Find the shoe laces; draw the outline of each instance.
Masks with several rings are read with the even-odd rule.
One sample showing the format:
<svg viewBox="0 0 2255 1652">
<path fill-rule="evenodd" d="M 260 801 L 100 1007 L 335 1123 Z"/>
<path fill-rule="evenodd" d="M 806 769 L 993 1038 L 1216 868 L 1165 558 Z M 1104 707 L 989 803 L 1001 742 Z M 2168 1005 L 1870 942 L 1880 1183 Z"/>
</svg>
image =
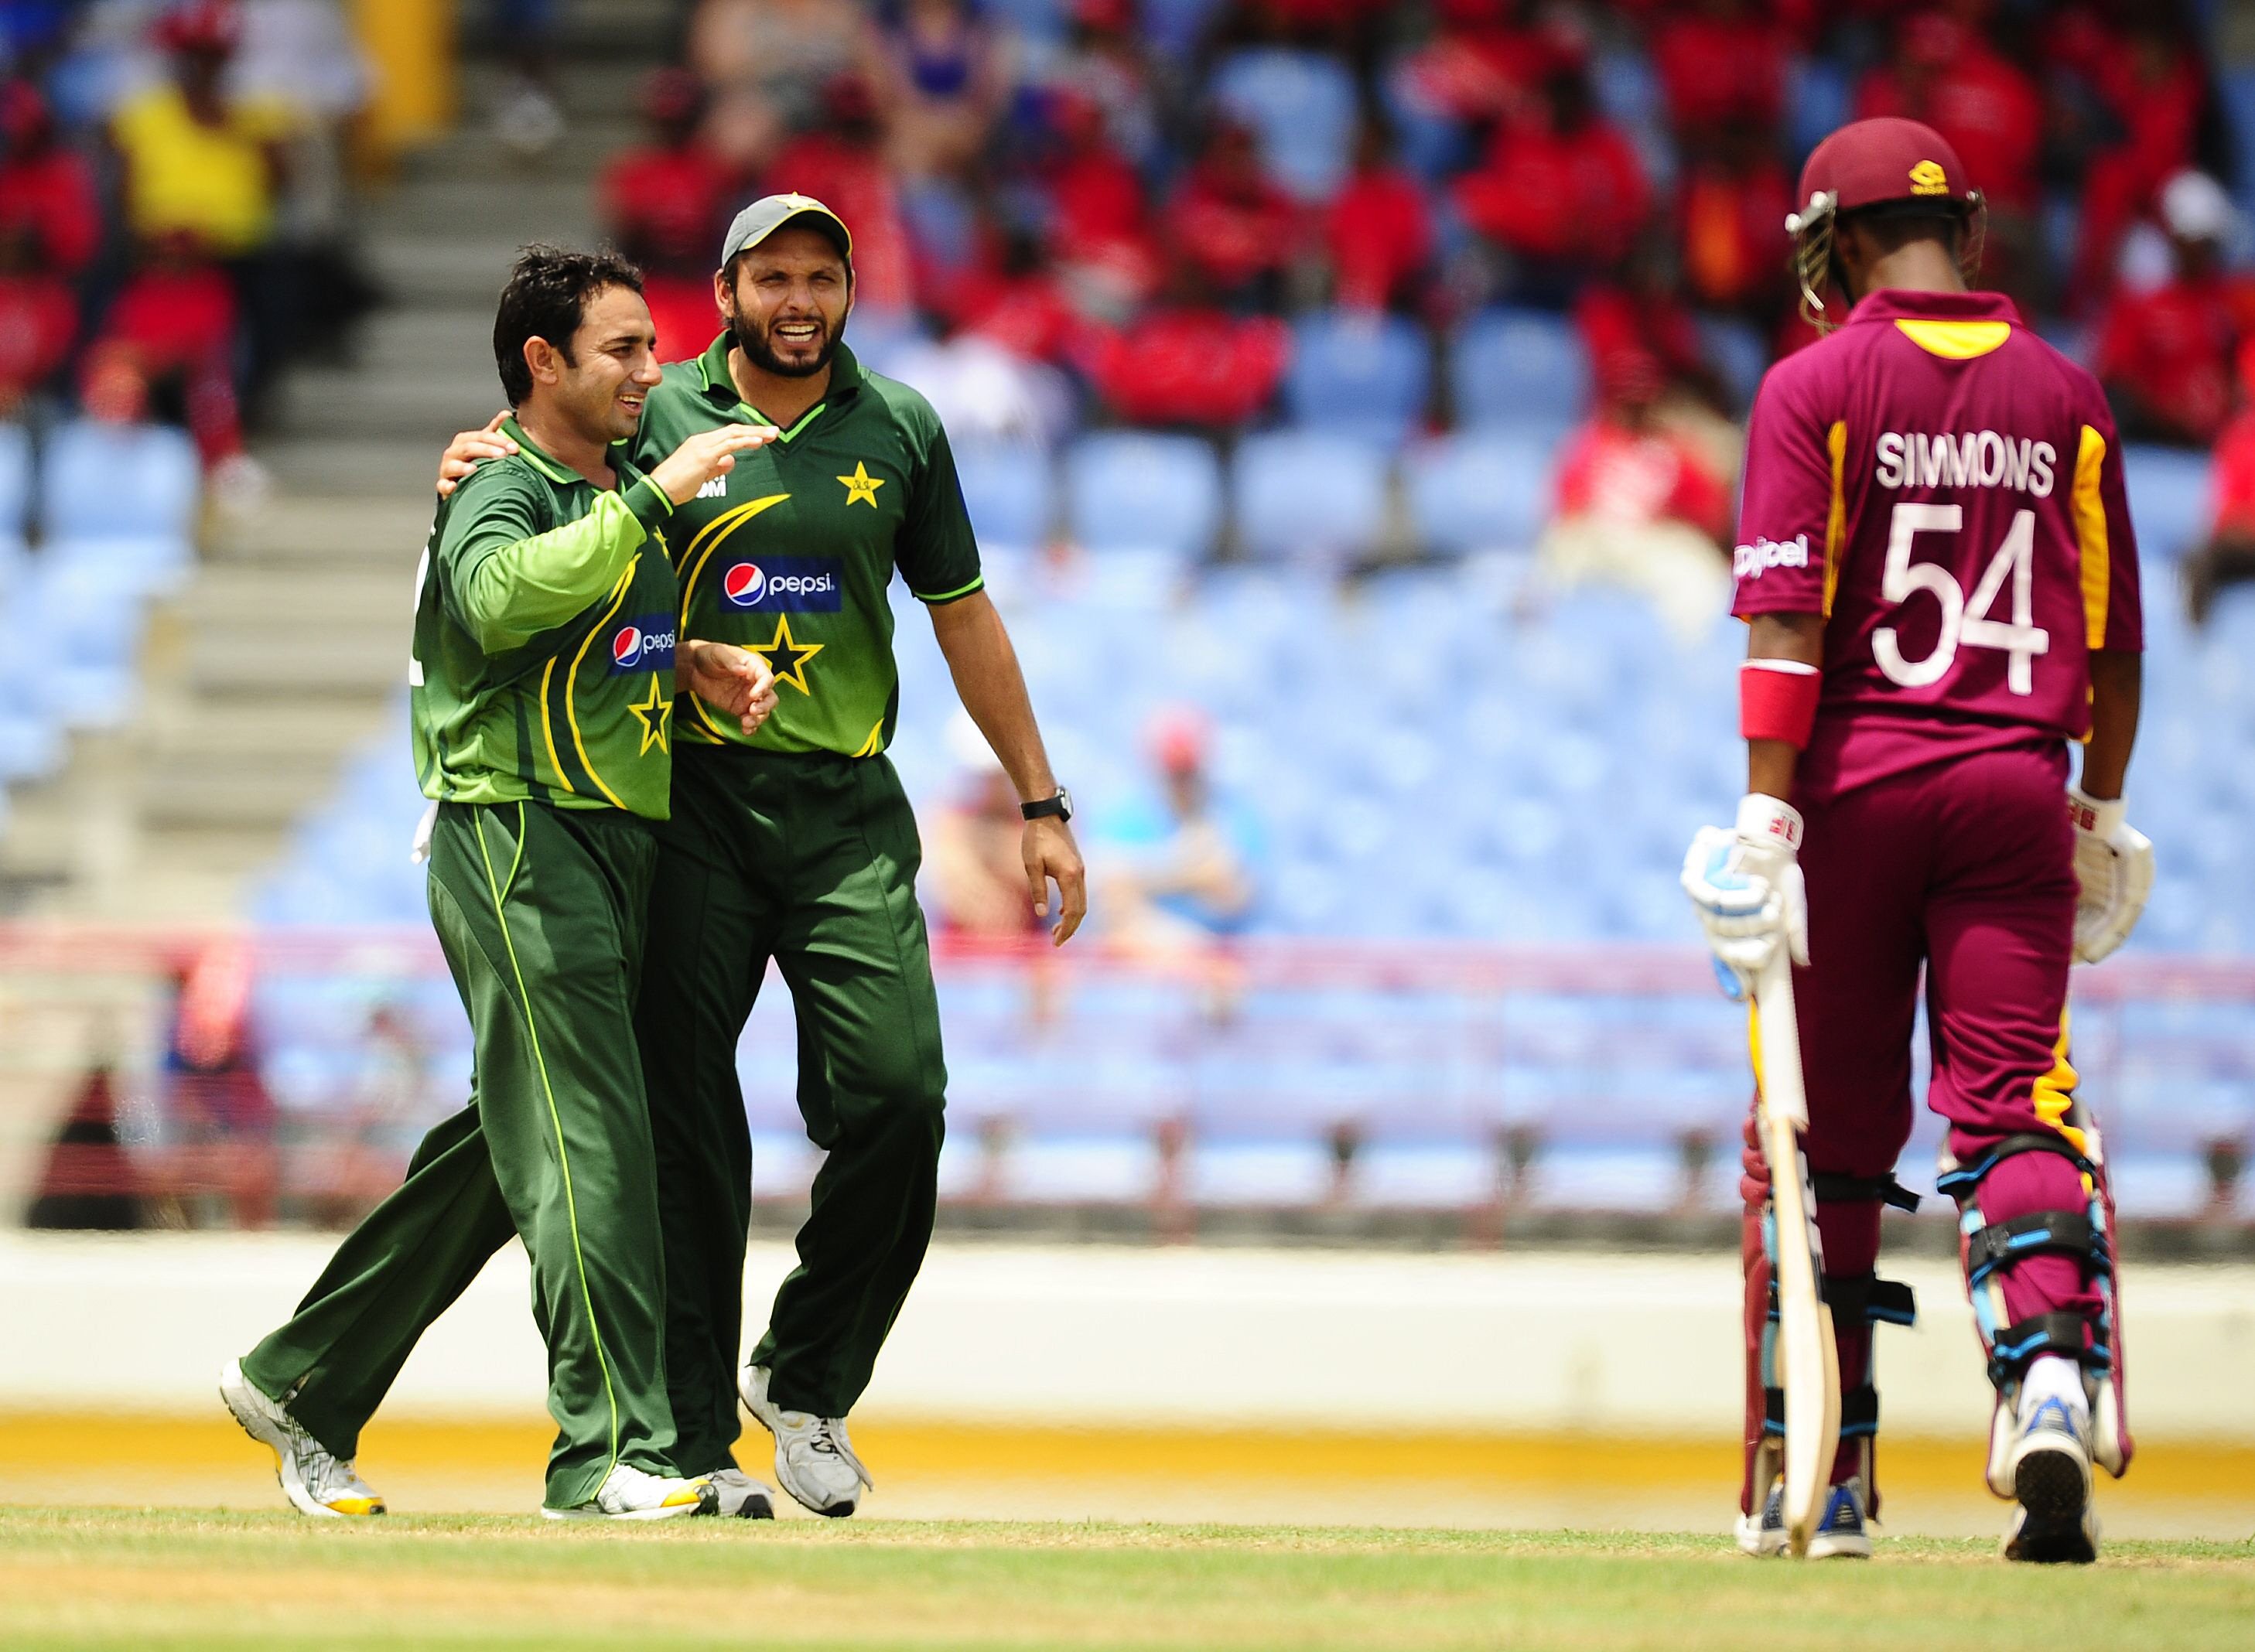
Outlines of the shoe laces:
<svg viewBox="0 0 2255 1652">
<path fill-rule="evenodd" d="M 806 1436 L 808 1451 L 834 1457 L 852 1470 L 861 1483 L 874 1489 L 874 1481 L 851 1446 L 845 1419 L 817 1417 L 811 1419 Z"/>
</svg>

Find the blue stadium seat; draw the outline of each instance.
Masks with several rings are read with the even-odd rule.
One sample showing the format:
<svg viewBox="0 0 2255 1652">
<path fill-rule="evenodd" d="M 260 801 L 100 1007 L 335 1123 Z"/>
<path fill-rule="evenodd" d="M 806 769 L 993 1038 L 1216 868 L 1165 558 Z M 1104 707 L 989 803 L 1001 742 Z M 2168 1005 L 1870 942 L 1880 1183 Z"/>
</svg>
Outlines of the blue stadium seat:
<svg viewBox="0 0 2255 1652">
<path fill-rule="evenodd" d="M 1096 552 L 1127 548 L 1170 550 L 1190 558 L 1203 558 L 1211 551 L 1222 520 L 1223 503 L 1220 466 L 1212 447 L 1198 438 L 1112 430 L 1084 437 L 1068 453 L 1065 464 L 1069 520 L 1072 536 L 1081 546 Z"/>
<path fill-rule="evenodd" d="M 1548 517 L 1551 492 L 1552 453 L 1548 441 L 1509 432 L 1483 432 L 1442 438 L 1413 450 L 1404 465 L 1411 523 L 1421 542 L 1429 550 L 1453 554 L 1496 550 L 1529 550 Z"/>
<path fill-rule="evenodd" d="M 42 464 L 42 503 L 45 531 L 50 538 L 187 540 L 192 535 L 199 488 L 199 468 L 194 446 L 181 430 L 154 425 L 123 427 L 82 420 L 60 428 L 48 439 Z"/>
<path fill-rule="evenodd" d="M 1249 435 L 1240 443 L 1233 465 L 1233 493 L 1240 542 L 1258 559 L 1331 562 L 1373 546 L 1383 531 L 1386 506 L 1386 460 L 1382 450 L 1370 444 L 1314 430 Z"/>
<path fill-rule="evenodd" d="M 1401 317 L 1334 311 L 1309 317 L 1296 326 L 1294 356 L 1284 383 L 1284 405 L 1295 424 L 1399 447 L 1423 423 L 1430 389 L 1430 360 L 1423 332 Z"/>
<path fill-rule="evenodd" d="M 954 452 L 963 493 L 974 529 L 980 539 L 1015 548 L 1034 548 L 1047 542 L 1055 526 L 1054 476 L 1049 454 L 1024 446 L 966 444 Z"/>
<path fill-rule="evenodd" d="M 1402 60 L 1383 72 L 1380 88 L 1386 115 L 1394 134 L 1401 161 L 1421 178 L 1435 183 L 1462 170 L 1472 157 L 1472 135 L 1465 125 L 1427 95 Z"/>
<path fill-rule="evenodd" d="M 2131 444 L 2124 450 L 2124 473 L 2132 519 L 2144 557 L 2175 562 L 2203 542 L 2209 529 L 2209 463 L 2205 455 L 2165 447 Z M 2071 471 L 2072 456 L 2065 461 Z"/>
<path fill-rule="evenodd" d="M 2240 199 L 2244 210 L 2255 211 L 2255 66 L 2243 64 L 2223 71 L 2219 77 L 2223 105 L 2235 147 Z"/>
<path fill-rule="evenodd" d="M 1794 161 L 1795 165 L 1826 136 L 1852 118 L 1853 89 L 1845 69 L 1823 58 L 1804 57 L 1795 63 L 1786 102 Z"/>
<path fill-rule="evenodd" d="M 1561 317 L 1537 312 L 1505 310 L 1487 312 L 1467 323 L 1456 336 L 1451 364 L 1451 380 L 1458 424 L 1464 427 L 1529 430 L 1556 435 L 1579 420 L 1589 399 L 1590 372 L 1584 345 L 1571 324 Z"/>
<path fill-rule="evenodd" d="M 1213 101 L 1256 132 L 1269 171 L 1286 190 L 1309 203 L 1328 200 L 1345 180 L 1351 164 L 1356 119 L 1356 93 L 1352 78 L 1336 59 L 1314 52 L 1262 47 L 1232 53 L 1216 69 L 1210 88 Z"/>
<path fill-rule="evenodd" d="M 1225 0 L 1142 0 L 1137 10 L 1142 32 L 1159 53 L 1178 60 L 1189 60 L 1199 46 L 1215 14 L 1223 9 Z"/>
<path fill-rule="evenodd" d="M 1742 410 L 1750 407 L 1770 360 L 1769 345 L 1759 328 L 1741 319 L 1718 316 L 1703 318 L 1697 325 L 1706 357 L 1723 378 L 1737 405 Z"/>
</svg>

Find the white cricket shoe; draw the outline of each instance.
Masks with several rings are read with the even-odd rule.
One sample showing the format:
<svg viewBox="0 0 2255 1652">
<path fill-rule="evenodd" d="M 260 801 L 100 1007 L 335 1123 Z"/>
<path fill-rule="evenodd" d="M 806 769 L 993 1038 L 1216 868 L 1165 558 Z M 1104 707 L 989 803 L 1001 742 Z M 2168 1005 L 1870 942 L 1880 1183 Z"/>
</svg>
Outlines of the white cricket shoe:
<svg viewBox="0 0 2255 1652">
<path fill-rule="evenodd" d="M 723 1517 L 769 1520 L 774 1518 L 773 1494 L 769 1487 L 738 1468 L 727 1468 L 703 1477 L 713 1486 L 718 1498 L 717 1513 Z"/>
<path fill-rule="evenodd" d="M 2072 1397 L 2023 1391 L 2019 1419 L 2003 1463 L 2019 1507 L 2004 1541 L 2003 1554 L 2007 1560 L 2042 1564 L 2090 1564 L 2097 1559 L 2100 1530 L 2092 1495 L 2090 1420 L 2088 1409 Z"/>
<path fill-rule="evenodd" d="M 1783 1479 L 1774 1479 L 1759 1510 L 1738 1516 L 1735 1533 L 1739 1550 L 1751 1557 L 1769 1558 L 1785 1552 L 1789 1538 L 1782 1513 Z"/>
<path fill-rule="evenodd" d="M 707 1480 L 657 1476 L 622 1462 L 615 1463 L 592 1501 L 564 1509 L 543 1507 L 542 1516 L 552 1520 L 613 1519 L 647 1521 L 714 1515 L 719 1506 L 718 1494 Z"/>
<path fill-rule="evenodd" d="M 845 1420 L 779 1409 L 768 1396 L 770 1371 L 756 1365 L 746 1367 L 740 1379 L 740 1393 L 749 1412 L 775 1437 L 775 1465 L 779 1482 L 802 1506 L 827 1517 L 844 1518 L 855 1512 L 862 1488 L 874 1490 L 874 1481 L 852 1449 Z"/>
<path fill-rule="evenodd" d="M 270 1449 L 275 1458 L 277 1480 L 289 1502 L 304 1515 L 318 1517 L 369 1517 L 386 1513 L 384 1500 L 357 1476 L 353 1460 L 339 1459 L 317 1441 L 277 1404 L 247 1379 L 238 1361 L 229 1361 L 222 1370 L 218 1392 L 231 1414 L 250 1437 Z"/>
<path fill-rule="evenodd" d="M 1830 1488 L 1824 1513 L 1809 1544 L 1807 1558 L 1869 1558 L 1872 1551 L 1864 1512 L 1861 1480 L 1854 1480 Z M 1787 1554 L 1790 1540 L 1782 1511 L 1783 1483 L 1781 1479 L 1774 1480 L 1760 1512 L 1738 1516 L 1736 1536 L 1739 1551 L 1756 1558 L 1771 1558 Z"/>
</svg>

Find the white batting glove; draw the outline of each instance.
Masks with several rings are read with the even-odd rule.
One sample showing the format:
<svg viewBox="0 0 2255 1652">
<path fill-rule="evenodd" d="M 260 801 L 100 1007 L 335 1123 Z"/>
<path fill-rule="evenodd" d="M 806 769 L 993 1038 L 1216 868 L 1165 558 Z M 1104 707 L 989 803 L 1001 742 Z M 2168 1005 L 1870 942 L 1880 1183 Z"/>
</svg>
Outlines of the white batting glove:
<svg viewBox="0 0 2255 1652">
<path fill-rule="evenodd" d="M 1796 858 L 1802 830 L 1802 816 L 1786 802 L 1758 793 L 1742 799 L 1735 828 L 1704 827 L 1694 836 L 1681 877 L 1715 957 L 1717 974 L 1726 995 L 1736 1002 L 1748 997 L 1760 973 L 1782 946 L 1795 962 L 1805 966 L 1809 961 L 1806 885 Z"/>
<path fill-rule="evenodd" d="M 2069 816 L 2075 829 L 2075 867 L 2079 887 L 2074 928 L 2074 952 L 2078 961 L 2095 964 L 2116 950 L 2131 934 L 2150 895 L 2154 875 L 2153 849 L 2150 840 L 2126 822 L 2125 802 L 2093 800 L 2076 786 L 2068 790 Z"/>
</svg>

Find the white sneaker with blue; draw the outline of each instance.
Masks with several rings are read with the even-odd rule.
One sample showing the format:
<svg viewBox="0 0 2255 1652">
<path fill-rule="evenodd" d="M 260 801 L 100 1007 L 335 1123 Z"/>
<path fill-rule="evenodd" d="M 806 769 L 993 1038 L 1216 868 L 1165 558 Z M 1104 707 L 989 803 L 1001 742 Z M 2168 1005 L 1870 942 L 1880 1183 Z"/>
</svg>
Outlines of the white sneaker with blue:
<svg viewBox="0 0 2255 1652">
<path fill-rule="evenodd" d="M 1872 1549 L 1864 1511 L 1861 1480 L 1853 1480 L 1831 1488 L 1825 1511 L 1811 1538 L 1806 1557 L 1809 1558 L 1870 1558 Z M 1760 1558 L 1786 1554 L 1789 1539 L 1782 1511 L 1783 1481 L 1775 1480 L 1759 1514 L 1740 1516 L 1735 1534 L 1740 1551 Z"/>
<path fill-rule="evenodd" d="M 2022 1382 L 2013 1426 L 1992 1481 L 2006 1483 L 2019 1505 L 2006 1536 L 2002 1552 L 2008 1560 L 2041 1564 L 2090 1564 L 2098 1555 L 2099 1525 L 2092 1496 L 2091 1418 L 2079 1369 L 2072 1361 L 2048 1355 L 2034 1362 Z"/>
</svg>

